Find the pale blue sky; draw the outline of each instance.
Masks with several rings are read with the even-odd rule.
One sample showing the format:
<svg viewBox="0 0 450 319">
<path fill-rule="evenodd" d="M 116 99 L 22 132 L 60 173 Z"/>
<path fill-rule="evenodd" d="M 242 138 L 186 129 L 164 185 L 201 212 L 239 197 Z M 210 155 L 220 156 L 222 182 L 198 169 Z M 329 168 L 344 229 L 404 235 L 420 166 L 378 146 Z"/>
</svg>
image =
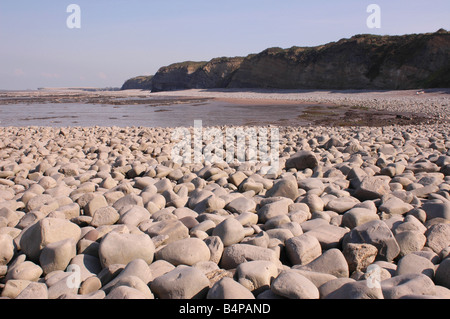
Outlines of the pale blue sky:
<svg viewBox="0 0 450 319">
<path fill-rule="evenodd" d="M 99 87 L 120 87 L 127 78 L 139 75 L 154 74 L 161 66 L 188 60 L 199 61 L 221 56 L 242 56 L 260 52 L 269 47 L 314 46 L 364 33 L 397 35 L 412 33 L 433 32 L 441 28 L 450 29 L 450 0 L 427 1 L 405 0 L 351 0 L 347 1 L 327 0 L 306 1 L 294 0 L 230 0 L 226 1 L 202 0 L 0 0 L 0 89 L 35 89 L 39 87 L 90 86 Z M 367 6 L 374 3 L 381 7 L 381 29 L 370 29 L 366 26 Z M 66 25 L 67 17 L 71 14 L 66 12 L 67 6 L 73 3 L 81 6 L 81 29 L 69 29 Z"/>
</svg>

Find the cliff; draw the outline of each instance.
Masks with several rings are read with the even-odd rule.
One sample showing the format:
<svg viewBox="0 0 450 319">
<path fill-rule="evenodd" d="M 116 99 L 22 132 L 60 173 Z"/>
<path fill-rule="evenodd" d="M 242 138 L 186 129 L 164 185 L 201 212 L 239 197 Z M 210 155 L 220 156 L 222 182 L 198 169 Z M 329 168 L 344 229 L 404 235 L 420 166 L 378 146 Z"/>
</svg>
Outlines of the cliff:
<svg viewBox="0 0 450 319">
<path fill-rule="evenodd" d="M 321 46 L 309 48 L 294 47 L 286 50 L 276 48 L 268 49 L 256 55 L 247 57 L 234 75 L 228 86 L 234 88 L 272 88 L 295 89 L 408 89 L 438 87 L 450 87 L 450 33 L 441 31 L 433 34 L 423 34 L 399 36 L 387 36 L 359 35 Z"/>
<path fill-rule="evenodd" d="M 136 89 L 147 90 L 152 90 L 152 80 L 153 76 L 137 76 L 139 77 L 132 78 L 126 81 L 123 85 L 121 89 L 122 90 Z"/>
<path fill-rule="evenodd" d="M 219 58 L 206 62 L 186 62 L 173 64 L 159 69 L 152 80 L 152 91 L 163 91 L 184 89 L 221 88 L 264 88 L 287 89 L 409 89 L 450 87 L 450 33 L 442 29 L 434 33 L 415 34 L 396 36 L 360 35 L 315 47 L 293 47 L 288 49 L 274 48 L 267 49 L 258 54 L 252 54 L 246 57 Z"/>
<path fill-rule="evenodd" d="M 153 79 L 152 92 L 185 89 L 212 88 L 222 88 L 227 87 L 234 73 L 245 59 L 241 57 L 235 57 L 233 58 L 216 58 L 208 62 L 186 62 L 173 64 L 166 67 L 162 67 L 155 75 Z"/>
</svg>

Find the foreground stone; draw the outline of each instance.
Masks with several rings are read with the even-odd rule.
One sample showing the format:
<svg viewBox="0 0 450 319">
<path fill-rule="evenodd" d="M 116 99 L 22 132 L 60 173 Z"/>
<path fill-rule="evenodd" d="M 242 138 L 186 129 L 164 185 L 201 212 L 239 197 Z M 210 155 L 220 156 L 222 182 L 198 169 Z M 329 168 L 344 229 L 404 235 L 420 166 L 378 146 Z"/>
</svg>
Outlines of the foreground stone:
<svg viewBox="0 0 450 319">
<path fill-rule="evenodd" d="M 280 171 L 266 174 L 260 163 L 174 163 L 171 157 L 171 130 L 158 128 L 0 128 L 0 262 L 1 296 L 6 298 L 83 299 L 172 299 L 209 298 L 213 299 L 318 298 L 377 298 L 449 298 L 450 223 L 448 218 L 450 147 L 447 124 L 382 128 L 310 127 L 280 128 Z M 80 288 L 66 284 L 79 273 Z"/>
</svg>

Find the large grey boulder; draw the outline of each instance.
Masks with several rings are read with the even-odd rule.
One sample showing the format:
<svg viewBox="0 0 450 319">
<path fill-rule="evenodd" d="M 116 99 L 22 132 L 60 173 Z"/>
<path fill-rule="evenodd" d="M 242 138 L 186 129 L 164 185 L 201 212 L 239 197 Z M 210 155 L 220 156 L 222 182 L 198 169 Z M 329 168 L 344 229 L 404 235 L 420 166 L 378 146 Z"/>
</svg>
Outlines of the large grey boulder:
<svg viewBox="0 0 450 319">
<path fill-rule="evenodd" d="M 370 244 L 376 247 L 378 250 L 377 260 L 392 261 L 400 252 L 400 248 L 393 234 L 388 226 L 383 221 L 375 220 L 356 227 L 344 236 L 343 241 L 343 246 L 344 250 L 348 243 Z"/>
</svg>

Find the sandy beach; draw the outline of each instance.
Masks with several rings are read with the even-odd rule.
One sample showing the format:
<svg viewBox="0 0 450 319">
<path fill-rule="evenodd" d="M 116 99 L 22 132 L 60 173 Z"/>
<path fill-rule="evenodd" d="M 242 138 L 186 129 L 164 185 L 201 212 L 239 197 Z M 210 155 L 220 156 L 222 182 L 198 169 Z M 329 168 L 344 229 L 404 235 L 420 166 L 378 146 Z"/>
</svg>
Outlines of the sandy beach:
<svg viewBox="0 0 450 319">
<path fill-rule="evenodd" d="M 66 127 L 38 125 L 0 127 L 0 289 L 2 298 L 36 299 L 351 299 L 450 298 L 450 155 L 449 90 L 378 92 L 192 90 L 158 93 L 135 91 L 92 92 L 53 89 L 33 92 L 0 92 L 0 108 L 27 103 L 57 106 L 66 103 L 123 106 L 155 105 L 167 109 L 189 105 L 225 102 L 241 107 L 282 105 L 287 117 L 291 106 L 306 105 L 294 125 L 275 125 L 279 130 L 279 145 L 268 143 L 268 149 L 279 153 L 277 171 L 268 173 L 262 161 L 223 161 L 177 162 L 172 151 L 180 142 L 173 137 L 173 128 L 134 126 L 96 126 L 70 125 Z M 205 134 L 200 150 L 203 157 L 214 144 Z M 237 125 L 215 125 L 224 138 L 226 128 Z M 256 121 L 248 125 L 263 126 Z"/>
</svg>

